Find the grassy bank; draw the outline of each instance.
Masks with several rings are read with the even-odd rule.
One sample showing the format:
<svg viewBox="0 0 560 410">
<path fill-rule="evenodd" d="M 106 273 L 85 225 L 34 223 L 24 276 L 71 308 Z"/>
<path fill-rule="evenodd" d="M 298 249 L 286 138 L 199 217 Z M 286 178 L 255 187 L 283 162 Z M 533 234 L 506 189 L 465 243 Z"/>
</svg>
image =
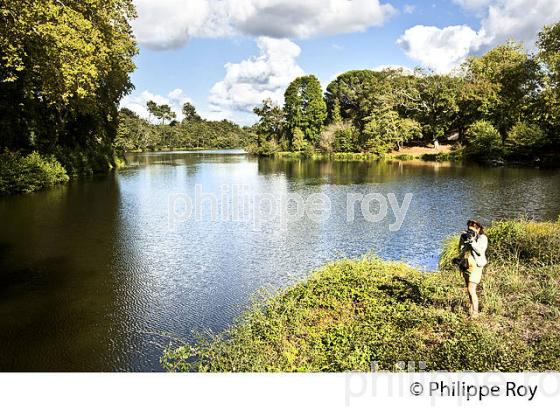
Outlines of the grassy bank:
<svg viewBox="0 0 560 410">
<path fill-rule="evenodd" d="M 424 273 L 403 263 L 387 262 L 374 257 L 332 263 L 311 274 L 309 278 L 288 288 L 248 309 L 235 325 L 221 334 L 203 336 L 197 344 L 169 347 L 162 359 L 163 366 L 170 371 L 321 371 L 370 370 L 373 361 L 382 370 L 393 370 L 400 361 L 424 361 L 428 370 L 520 371 L 525 370 L 560 370 L 560 222 L 540 223 L 525 221 L 496 222 L 488 231 L 490 243 L 489 261 L 480 291 L 482 315 L 476 319 L 469 319 L 463 280 L 450 262 L 456 251 L 457 238 L 451 238 L 443 248 L 440 272 Z"/>
<path fill-rule="evenodd" d="M 272 156 L 276 158 L 295 159 L 309 158 L 310 159 L 329 159 L 337 161 L 353 161 L 372 160 L 376 160 L 380 158 L 380 156 L 372 153 L 358 153 L 340 152 L 326 153 L 315 151 L 317 152 L 306 152 L 304 151 L 300 152 L 282 151 L 273 153 Z"/>
</svg>

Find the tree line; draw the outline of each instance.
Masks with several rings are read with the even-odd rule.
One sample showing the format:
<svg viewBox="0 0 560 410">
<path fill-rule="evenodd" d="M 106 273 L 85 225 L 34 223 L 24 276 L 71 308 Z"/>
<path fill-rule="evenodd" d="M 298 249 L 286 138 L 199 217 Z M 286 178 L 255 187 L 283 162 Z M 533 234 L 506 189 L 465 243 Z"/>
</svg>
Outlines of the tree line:
<svg viewBox="0 0 560 410">
<path fill-rule="evenodd" d="M 521 44 L 511 41 L 493 48 L 483 55 L 468 57 L 458 70 L 448 75 L 436 74 L 420 69 L 410 73 L 402 69 L 370 70 L 354 70 L 343 73 L 328 85 L 324 94 L 318 79 L 313 74 L 297 78 L 286 88 L 283 108 L 267 100 L 254 110 L 259 119 L 253 129 L 259 138 L 249 149 L 260 154 L 270 154 L 277 151 L 370 152 L 381 154 L 398 149 L 405 144 L 421 145 L 436 141 L 456 140 L 463 149 L 464 156 L 480 160 L 531 160 L 560 152 L 560 23 L 546 27 L 539 33 L 536 53 L 527 53 Z"/>
<path fill-rule="evenodd" d="M 113 145 L 118 152 L 135 151 L 149 151 L 175 148 L 198 149 L 202 148 L 211 149 L 240 148 L 250 144 L 255 138 L 253 133 L 228 120 L 214 121 L 205 120 L 198 114 L 194 105 L 188 102 L 184 103 L 182 107 L 183 119 L 179 121 L 169 105 L 165 104 L 160 105 L 153 101 L 147 101 L 147 108 L 149 115 L 148 119 L 142 118 L 132 111 L 126 108 L 122 108 L 119 113 L 119 125 L 116 137 Z"/>
</svg>

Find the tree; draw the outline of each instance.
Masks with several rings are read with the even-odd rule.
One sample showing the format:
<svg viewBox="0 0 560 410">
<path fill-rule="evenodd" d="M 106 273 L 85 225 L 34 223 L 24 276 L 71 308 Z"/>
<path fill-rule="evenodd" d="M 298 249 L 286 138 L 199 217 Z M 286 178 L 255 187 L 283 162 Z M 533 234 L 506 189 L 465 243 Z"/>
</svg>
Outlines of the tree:
<svg viewBox="0 0 560 410">
<path fill-rule="evenodd" d="M 340 103 L 337 98 L 334 103 L 333 106 L 332 110 L 331 123 L 336 125 L 337 124 L 341 124 L 343 121 L 341 113 L 340 104 Z"/>
<path fill-rule="evenodd" d="M 458 110 L 452 124 L 452 128 L 456 129 L 459 133 L 461 140 L 464 141 L 466 129 L 476 121 L 484 119 L 489 119 L 491 111 L 497 104 L 499 87 L 495 84 L 485 79 L 473 79 L 466 75 L 460 84 L 457 99 Z"/>
<path fill-rule="evenodd" d="M 352 152 L 357 149 L 358 137 L 358 132 L 354 126 L 350 125 L 342 125 L 337 128 L 334 132 L 334 148 L 336 152 Z"/>
<path fill-rule="evenodd" d="M 483 120 L 479 120 L 470 126 L 466 133 L 467 141 L 467 145 L 464 150 L 464 155 L 469 158 L 479 161 L 497 160 L 503 158 L 503 147 L 501 138 L 498 131 L 496 129 L 490 122 Z"/>
<path fill-rule="evenodd" d="M 416 119 L 422 126 L 424 139 L 430 141 L 442 137 L 451 129 L 459 111 L 458 98 L 461 82 L 459 78 L 441 75 L 428 75 L 424 74 L 416 77 L 414 87 L 399 100 L 398 104 L 407 117 Z"/>
<path fill-rule="evenodd" d="M 417 121 L 407 118 L 401 118 L 397 112 L 386 106 L 387 107 L 380 107 L 372 112 L 364 129 L 365 143 L 365 148 L 369 151 L 381 154 L 390 151 L 395 148 L 400 149 L 403 143 L 415 137 L 421 136 L 421 126 Z"/>
<path fill-rule="evenodd" d="M 182 111 L 184 118 L 183 122 L 184 121 L 200 121 L 203 119 L 197 114 L 196 109 L 193 104 L 189 102 L 185 102 L 182 107 Z"/>
<path fill-rule="evenodd" d="M 49 151 L 63 147 L 96 151 L 110 146 L 115 136 L 118 118 L 118 101 L 133 88 L 128 74 L 134 70 L 133 57 L 137 51 L 129 22 L 136 16 L 132 0 L 67 0 L 61 1 L 3 0 L 0 10 L 0 112 L 0 146 L 16 149 Z"/>
<path fill-rule="evenodd" d="M 338 109 L 343 119 L 351 119 L 356 122 L 368 116 L 370 111 L 365 102 L 374 95 L 373 91 L 374 85 L 379 82 L 379 74 L 371 70 L 352 70 L 340 75 L 327 86 L 327 90 L 325 95 L 330 114 L 331 122 L 333 122 L 335 116 L 334 111 Z"/>
<path fill-rule="evenodd" d="M 160 106 L 160 117 L 159 117 L 161 120 L 163 125 L 165 125 L 165 122 L 168 121 L 170 122 L 176 118 L 176 113 L 172 111 L 170 106 L 166 104 L 164 104 Z"/>
<path fill-rule="evenodd" d="M 286 122 L 290 138 L 293 144 L 294 133 L 297 127 L 303 132 L 306 140 L 313 146 L 317 145 L 327 114 L 326 104 L 323 98 L 321 86 L 319 81 L 315 76 L 311 75 L 296 78 L 288 87 L 284 95 L 285 99 L 284 110 L 286 118 Z"/>
<path fill-rule="evenodd" d="M 176 113 L 172 111 L 170 106 L 167 104 L 158 105 L 158 104 L 151 100 L 146 103 L 147 109 L 150 115 L 155 117 L 160 120 L 160 124 L 165 125 L 165 122 L 174 120 L 176 117 Z"/>
<path fill-rule="evenodd" d="M 540 95 L 540 118 L 544 125 L 548 128 L 549 139 L 554 140 L 558 143 L 560 140 L 560 22 L 553 25 L 547 26 L 539 33 L 537 42 L 538 52 L 537 57 L 538 61 L 544 65 L 545 71 L 543 82 L 543 89 Z"/>
<path fill-rule="evenodd" d="M 540 74 L 538 64 L 526 54 L 521 44 L 510 42 L 492 49 L 480 57 L 470 57 L 466 62 L 467 75 L 474 83 L 489 82 L 495 86 L 497 97 L 488 108 L 488 119 L 495 125 L 504 141 L 510 128 L 523 117 L 531 115 L 534 108 L 540 81 Z"/>
<path fill-rule="evenodd" d="M 305 141 L 305 136 L 303 132 L 299 128 L 295 128 L 292 143 L 292 149 L 297 152 L 304 151 L 307 147 L 308 144 L 306 140 Z"/>
<path fill-rule="evenodd" d="M 262 142 L 274 140 L 277 142 L 283 138 L 285 129 L 285 125 L 284 112 L 281 107 L 273 103 L 269 98 L 263 101 L 262 105 L 253 109 L 253 112 L 260 118 L 255 126 L 256 131 L 259 138 L 257 142 L 260 147 Z"/>
<path fill-rule="evenodd" d="M 159 118 L 158 117 L 160 113 L 158 104 L 152 100 L 148 100 L 150 101 L 147 101 L 146 105 L 149 115 L 149 120 L 151 123 L 151 117 L 153 116 L 157 118 Z"/>
<path fill-rule="evenodd" d="M 545 136 L 542 128 L 535 124 L 531 124 L 526 122 L 519 122 L 510 129 L 506 142 L 505 148 L 510 156 L 519 157 L 531 157 L 545 144 Z"/>
</svg>

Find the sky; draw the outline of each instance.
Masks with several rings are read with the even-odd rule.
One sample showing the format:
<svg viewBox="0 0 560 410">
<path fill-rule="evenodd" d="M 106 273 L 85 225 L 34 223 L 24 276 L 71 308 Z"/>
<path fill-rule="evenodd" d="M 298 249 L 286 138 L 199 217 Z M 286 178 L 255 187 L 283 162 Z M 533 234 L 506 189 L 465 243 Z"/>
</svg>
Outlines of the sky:
<svg viewBox="0 0 560 410">
<path fill-rule="evenodd" d="M 153 100 L 159 104 L 168 103 L 181 119 L 181 107 L 184 102 L 192 102 L 203 117 L 212 120 L 228 119 L 243 125 L 251 125 L 256 119 L 251 109 L 267 98 L 282 105 L 284 90 L 295 77 L 310 74 L 317 75 L 324 89 L 340 73 L 355 69 L 381 69 L 385 67 L 426 68 L 438 73 L 449 73 L 470 55 L 479 55 L 496 45 L 511 39 L 523 42 L 528 51 L 533 51 L 537 33 L 546 25 L 560 21 L 560 0 L 450 0 L 446 1 L 392 0 L 134 0 L 139 17 L 131 23 L 140 51 L 135 61 L 137 67 L 131 78 L 136 87 L 120 104 L 147 118 L 146 101 Z"/>
</svg>

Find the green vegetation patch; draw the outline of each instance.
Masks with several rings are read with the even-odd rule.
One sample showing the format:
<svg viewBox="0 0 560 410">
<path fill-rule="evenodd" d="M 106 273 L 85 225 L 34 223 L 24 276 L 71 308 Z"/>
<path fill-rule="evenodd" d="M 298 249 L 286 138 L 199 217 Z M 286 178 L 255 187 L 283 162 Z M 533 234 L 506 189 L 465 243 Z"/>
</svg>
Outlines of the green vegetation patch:
<svg viewBox="0 0 560 410">
<path fill-rule="evenodd" d="M 23 193 L 27 193 L 44 189 L 58 184 L 67 182 L 69 178 L 65 170 L 59 162 L 52 156 L 42 156 L 38 153 L 34 152 L 25 156 L 7 151 L 0 155 L 0 196 L 5 195 Z"/>
<path fill-rule="evenodd" d="M 403 361 L 423 362 L 428 370 L 520 371 L 527 370 L 560 370 L 559 352 L 560 280 L 559 266 L 560 223 L 541 223 L 526 221 L 496 222 L 488 231 L 491 246 L 489 256 L 490 260 L 481 287 L 482 316 L 474 320 L 467 316 L 467 298 L 462 277 L 449 261 L 457 253 L 457 238 L 450 239 L 444 246 L 440 272 L 424 273 L 403 263 L 387 262 L 374 257 L 332 263 L 315 272 L 306 280 L 280 291 L 277 295 L 256 303 L 229 329 L 222 333 L 201 336 L 196 344 L 169 347 L 161 360 L 165 369 L 172 371 L 369 371 L 373 365 L 381 370 L 393 370 Z"/>
</svg>

